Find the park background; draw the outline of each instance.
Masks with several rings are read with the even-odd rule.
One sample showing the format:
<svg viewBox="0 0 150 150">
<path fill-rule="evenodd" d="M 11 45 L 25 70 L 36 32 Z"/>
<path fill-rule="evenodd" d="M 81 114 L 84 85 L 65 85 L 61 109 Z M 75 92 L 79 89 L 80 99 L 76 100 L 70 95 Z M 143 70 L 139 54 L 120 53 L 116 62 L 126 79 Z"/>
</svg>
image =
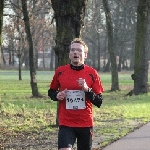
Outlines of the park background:
<svg viewBox="0 0 150 150">
<path fill-rule="evenodd" d="M 57 104 L 49 99 L 47 92 L 55 70 L 59 66 L 69 63 L 68 54 L 69 46 L 72 39 L 76 37 L 82 37 L 88 45 L 89 49 L 88 59 L 86 61 L 87 64 L 93 67 L 99 72 L 105 91 L 103 94 L 104 100 L 100 109 L 94 107 L 94 116 L 95 124 L 93 145 L 93 149 L 100 149 L 146 123 L 150 120 L 150 116 L 149 109 L 150 105 L 149 82 L 149 60 L 150 56 L 149 49 L 149 38 L 150 17 L 149 2 L 140 0 L 74 0 L 70 1 L 66 0 L 25 0 L 1 0 L 0 5 L 0 14 L 1 24 L 0 29 L 2 29 L 0 48 L 1 48 L 0 69 L 0 149 L 37 149 L 41 150 L 56 149 L 57 145 L 57 135 L 58 129 L 56 125 L 56 116 Z"/>
<path fill-rule="evenodd" d="M 57 150 L 57 137 L 58 129 L 56 125 L 56 115 L 57 103 L 52 101 L 47 95 L 47 91 L 49 88 L 49 83 L 51 82 L 54 71 L 37 71 L 38 88 L 42 96 L 37 98 L 32 96 L 32 93 L 30 85 L 30 75 L 29 71 L 22 71 L 22 80 L 18 80 L 18 71 L 14 70 L 2 70 L 0 74 L 0 93 L 1 97 L 0 102 L 0 134 L 1 148 L 20 150 L 18 149 L 37 150 Z M 93 149 L 98 150 L 115 141 L 145 124 L 150 120 L 150 94 L 144 94 L 136 96 L 125 96 L 133 87 L 133 81 L 130 76 L 131 72 L 120 72 L 119 75 L 120 91 L 110 92 L 111 82 L 111 74 L 107 73 L 100 73 L 100 75 L 105 92 L 103 94 L 103 105 L 99 108 L 93 106 L 94 114 L 94 123 L 95 121 L 94 130 L 93 145 Z"/>
</svg>

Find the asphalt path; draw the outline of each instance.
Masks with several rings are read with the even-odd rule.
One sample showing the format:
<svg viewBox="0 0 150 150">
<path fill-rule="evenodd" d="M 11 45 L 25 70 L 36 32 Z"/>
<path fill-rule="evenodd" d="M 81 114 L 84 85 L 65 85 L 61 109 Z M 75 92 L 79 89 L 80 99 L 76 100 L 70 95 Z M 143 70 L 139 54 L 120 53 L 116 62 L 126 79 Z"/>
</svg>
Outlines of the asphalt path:
<svg viewBox="0 0 150 150">
<path fill-rule="evenodd" d="M 119 140 L 105 147 L 103 150 L 150 150 L 150 122 L 148 123 L 147 124 L 132 132 L 127 135 Z"/>
</svg>

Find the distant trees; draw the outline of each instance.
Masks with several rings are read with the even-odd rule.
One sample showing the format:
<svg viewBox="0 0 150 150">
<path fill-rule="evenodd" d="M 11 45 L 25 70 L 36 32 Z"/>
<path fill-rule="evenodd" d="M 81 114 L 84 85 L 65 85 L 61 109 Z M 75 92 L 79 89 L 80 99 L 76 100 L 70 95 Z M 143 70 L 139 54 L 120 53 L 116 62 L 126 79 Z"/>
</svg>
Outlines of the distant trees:
<svg viewBox="0 0 150 150">
<path fill-rule="evenodd" d="M 132 1 L 133 0 L 126 2 L 128 1 L 120 0 L 116 0 L 114 1 L 108 1 L 112 3 L 110 3 L 111 12 L 113 25 L 114 31 L 113 29 L 114 39 L 114 47 L 115 53 L 117 57 L 117 67 L 119 72 L 123 70 L 133 70 L 133 66 L 134 58 L 133 54 L 135 45 L 135 34 L 136 30 L 137 14 L 136 10 L 137 6 L 137 2 L 136 0 Z"/>
<path fill-rule="evenodd" d="M 136 12 L 137 4 L 137 0 L 127 2 L 123 0 L 108 0 L 108 4 L 110 12 L 111 19 L 113 27 L 113 34 L 114 54 L 116 58 L 117 68 L 118 71 L 127 70 L 133 70 L 134 57 L 135 37 L 136 25 L 137 17 Z M 86 12 L 83 37 L 85 37 L 84 38 L 88 44 L 89 48 L 89 59 L 87 59 L 87 63 L 95 68 L 99 71 L 109 72 L 110 70 L 110 64 L 111 66 L 110 59 L 108 49 L 108 39 L 106 25 L 106 19 L 104 10 L 103 1 L 101 0 L 94 0 L 96 1 L 89 0 L 88 2 L 88 6 Z"/>
<path fill-rule="evenodd" d="M 148 70 L 148 63 L 150 56 L 148 49 L 149 44 L 144 43 L 148 37 L 148 26 L 145 24 L 149 24 L 147 20 L 148 15 L 143 16 L 143 12 L 141 16 L 141 11 L 145 11 L 145 14 L 147 14 L 148 5 L 149 1 L 147 0 L 142 4 L 137 0 L 126 1 L 122 0 L 109 0 L 105 1 L 101 0 L 75 0 L 71 1 L 67 0 L 63 1 L 57 0 L 35 0 L 31 1 L 27 0 L 27 5 L 29 16 L 31 34 L 33 42 L 33 50 L 35 55 L 34 59 L 35 69 L 38 69 L 39 53 L 44 57 L 40 61 L 42 67 L 46 69 L 46 61 L 44 53 L 48 51 L 49 53 L 49 66 L 53 71 L 54 67 L 55 56 L 58 56 L 58 65 L 62 65 L 69 62 L 68 55 L 69 47 L 70 43 L 74 37 L 82 37 L 89 46 L 89 51 L 88 58 L 86 61 L 87 64 L 92 66 L 99 71 L 107 72 L 111 71 L 112 75 L 112 85 L 111 90 L 114 91 L 119 89 L 118 79 L 118 72 L 124 70 L 134 70 L 134 75 L 142 76 L 141 83 L 135 81 L 135 89 L 144 82 L 144 87 L 146 87 L 145 83 L 149 81 L 146 79 L 147 73 L 144 74 L 139 72 L 136 68 L 146 68 L 143 70 Z M 12 23 L 8 25 L 4 25 L 3 32 L 8 41 L 8 46 L 5 50 L 5 52 L 10 50 L 9 55 L 10 56 L 9 65 L 14 66 L 14 56 L 20 56 L 15 44 L 18 39 L 21 41 L 21 35 L 23 35 L 23 41 L 19 49 L 22 50 L 21 57 L 21 64 L 24 63 L 25 69 L 29 69 L 29 48 L 27 44 L 27 38 L 25 33 L 24 22 L 19 0 L 13 0 L 9 1 L 9 7 L 14 11 L 10 16 Z M 15 38 L 18 32 L 19 37 Z M 139 5 L 138 10 L 140 11 L 137 11 L 137 5 Z M 141 42 L 145 45 L 140 46 Z M 146 50 L 141 51 L 142 47 Z M 108 8 L 107 6 L 102 4 L 108 4 Z M 138 17 L 138 24 L 136 27 L 137 21 Z M 107 21 L 111 18 L 111 22 Z M 106 14 L 106 7 L 108 11 Z M 3 62 L 5 66 L 5 59 Z M 143 59 L 140 58 L 141 55 Z M 3 50 L 2 55 L 3 57 Z"/>
<path fill-rule="evenodd" d="M 82 31 L 82 37 L 86 42 L 88 44 L 89 50 L 88 55 L 88 59 L 86 59 L 86 62 L 87 64 L 92 66 L 93 67 L 98 71 L 102 71 L 103 69 L 104 64 L 102 63 L 104 59 L 102 58 L 105 54 L 106 51 L 107 54 L 107 50 L 105 51 L 104 51 L 105 47 L 105 39 L 106 35 L 105 33 L 106 29 L 103 23 L 103 20 L 105 20 L 105 18 L 103 14 L 103 9 L 101 9 L 102 3 L 100 0 L 94 0 L 96 1 L 89 0 L 86 8 L 86 12 L 84 22 L 84 27 Z"/>
<path fill-rule="evenodd" d="M 135 1 L 129 1 L 126 3 L 122 0 L 109 0 L 109 5 L 110 13 L 112 17 L 114 45 L 115 55 L 117 58 L 117 68 L 119 72 L 123 69 L 129 70 L 133 70 L 133 61 L 134 56 L 133 53 L 135 42 L 135 37 L 136 13 L 136 9 L 137 5 Z M 44 57 L 44 53 L 48 51 L 52 54 L 51 52 L 53 46 L 57 52 L 55 45 L 59 41 L 59 39 L 54 42 L 55 37 L 57 33 L 56 28 L 57 20 L 59 21 L 59 25 L 65 25 L 65 23 L 67 27 L 67 22 L 63 23 L 64 18 L 69 18 L 66 14 L 61 13 L 59 17 L 57 17 L 57 12 L 54 13 L 52 6 L 55 7 L 54 5 L 58 3 L 57 0 L 53 4 L 48 0 L 35 0 L 31 1 L 27 1 L 28 9 L 30 15 L 29 16 L 31 28 L 31 33 L 33 37 L 33 47 L 36 55 L 35 60 L 35 66 L 37 70 L 39 65 L 38 58 L 38 52 L 40 51 L 41 56 L 43 52 L 43 60 L 40 60 L 41 66 L 46 67 L 45 62 L 47 61 Z M 105 15 L 102 0 L 94 0 L 96 1 L 89 0 L 87 3 L 86 12 L 83 25 L 84 27 L 82 31 L 82 37 L 88 44 L 90 50 L 88 59 L 86 61 L 87 64 L 91 65 L 99 71 L 110 71 L 110 59 L 108 51 L 108 44 L 107 46 L 108 41 Z M 22 30 L 23 35 L 25 31 L 24 29 L 22 17 L 21 9 L 19 5 L 18 0 L 11 0 L 9 5 L 10 9 L 12 9 L 14 13 L 10 17 L 12 21 L 11 25 L 15 24 L 14 25 L 14 31 L 17 26 L 17 18 L 19 18 L 19 29 L 23 29 Z M 21 59 L 21 63 L 24 63 L 24 67 L 29 70 L 29 64 L 28 62 L 29 58 L 28 47 L 23 45 L 23 49 Z M 75 24 L 72 19 L 72 27 L 77 26 L 77 19 Z M 9 48 L 14 44 L 13 40 L 9 40 L 12 44 L 10 42 Z M 9 65 L 13 66 L 13 55 L 11 60 Z M 48 63 L 52 66 L 51 60 L 53 61 L 56 59 L 50 59 Z M 67 30 L 68 34 L 75 31 Z M 68 3 L 68 7 L 70 2 L 66 1 L 60 3 Z M 56 18 L 64 17 L 60 22 L 60 19 L 56 19 Z M 8 26 L 5 28 L 5 32 L 7 32 Z M 67 8 L 66 10 L 72 12 Z M 79 3 L 83 4 L 81 1 Z M 52 18 L 55 18 L 51 21 L 51 20 Z M 65 55 L 64 53 L 60 55 Z"/>
<path fill-rule="evenodd" d="M 28 10 L 31 29 L 31 33 L 33 41 L 33 48 L 35 52 L 35 67 L 37 70 L 39 66 L 45 68 L 52 67 L 53 71 L 54 67 L 51 63 L 51 59 L 47 57 L 46 59 L 45 57 L 46 54 L 43 53 L 49 53 L 50 56 L 52 48 L 54 45 L 55 29 L 55 25 L 50 25 L 51 23 L 51 19 L 53 14 L 53 10 L 51 8 L 51 3 L 47 0 L 39 1 L 41 0 L 35 0 L 31 1 L 27 1 L 27 6 Z M 3 63 L 3 67 L 8 66 L 14 67 L 15 66 L 14 59 L 12 58 L 16 57 L 20 58 L 19 55 L 20 50 L 22 49 L 21 54 L 21 66 L 23 63 L 23 65 L 25 69 L 29 69 L 29 57 L 27 40 L 24 26 L 24 22 L 22 19 L 23 17 L 21 5 L 21 1 L 19 0 L 12 0 L 8 3 L 9 8 L 11 13 L 5 12 L 4 17 L 7 15 L 9 16 L 11 23 L 9 24 L 4 24 L 4 26 L 3 31 L 5 35 L 5 39 L 8 41 L 3 48 L 5 53 L 9 53 L 9 64 L 7 59 L 7 64 Z M 20 49 L 16 50 L 16 46 L 19 42 L 20 43 L 19 45 Z M 40 53 L 40 56 L 38 56 L 38 53 Z M 21 45 L 21 40 L 23 41 Z M 10 39 L 9 41 L 7 40 Z"/>
<path fill-rule="evenodd" d="M 50 21 L 45 21 L 45 14 L 50 12 L 47 9 L 50 5 L 49 1 L 45 0 L 46 1 L 38 1 L 34 0 L 29 2 L 29 1 L 10 0 L 8 4 L 10 5 L 9 9 L 13 10 L 13 14 L 7 14 L 11 19 L 15 23 L 5 25 L 4 29 L 3 31 L 8 34 L 4 34 L 8 37 L 7 38 L 8 49 L 7 50 L 9 54 L 9 64 L 13 66 L 13 61 L 14 53 L 19 59 L 19 67 L 20 65 L 21 67 L 23 60 L 25 63 L 25 67 L 27 67 L 30 69 L 30 73 L 31 83 L 30 81 L 32 91 L 32 95 L 36 97 L 41 96 L 39 92 L 38 91 L 36 75 L 36 71 L 38 64 L 38 53 L 39 51 L 44 52 L 46 45 L 48 49 L 53 46 L 54 42 L 50 45 L 50 42 L 53 41 L 53 37 L 50 36 L 55 32 L 50 33 L 50 27 L 47 25 L 50 24 Z M 20 66 L 19 68 L 19 79 L 21 79 L 20 73 Z M 29 66 L 27 66 L 26 62 L 29 62 Z M 43 56 L 44 58 L 44 53 Z"/>
</svg>

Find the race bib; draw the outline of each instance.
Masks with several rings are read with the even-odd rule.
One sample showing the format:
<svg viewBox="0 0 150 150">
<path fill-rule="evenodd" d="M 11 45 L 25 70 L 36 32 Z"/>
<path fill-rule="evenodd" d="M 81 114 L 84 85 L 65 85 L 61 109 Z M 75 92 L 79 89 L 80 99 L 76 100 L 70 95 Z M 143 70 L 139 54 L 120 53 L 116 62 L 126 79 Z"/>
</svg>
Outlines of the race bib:
<svg viewBox="0 0 150 150">
<path fill-rule="evenodd" d="M 85 109 L 86 108 L 85 103 L 85 92 L 81 90 L 67 90 L 66 97 L 66 109 Z"/>
</svg>

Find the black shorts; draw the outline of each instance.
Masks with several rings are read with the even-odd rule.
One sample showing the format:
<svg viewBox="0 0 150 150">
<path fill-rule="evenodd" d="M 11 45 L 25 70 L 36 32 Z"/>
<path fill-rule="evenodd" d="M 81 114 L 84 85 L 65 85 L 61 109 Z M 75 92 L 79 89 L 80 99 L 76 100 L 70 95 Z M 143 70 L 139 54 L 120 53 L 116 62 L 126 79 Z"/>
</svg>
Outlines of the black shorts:
<svg viewBox="0 0 150 150">
<path fill-rule="evenodd" d="M 59 127 L 58 140 L 58 149 L 63 148 L 73 148 L 74 144 L 77 138 L 77 150 L 91 150 L 92 146 L 92 141 L 93 127 L 73 127 L 61 126 Z"/>
</svg>

